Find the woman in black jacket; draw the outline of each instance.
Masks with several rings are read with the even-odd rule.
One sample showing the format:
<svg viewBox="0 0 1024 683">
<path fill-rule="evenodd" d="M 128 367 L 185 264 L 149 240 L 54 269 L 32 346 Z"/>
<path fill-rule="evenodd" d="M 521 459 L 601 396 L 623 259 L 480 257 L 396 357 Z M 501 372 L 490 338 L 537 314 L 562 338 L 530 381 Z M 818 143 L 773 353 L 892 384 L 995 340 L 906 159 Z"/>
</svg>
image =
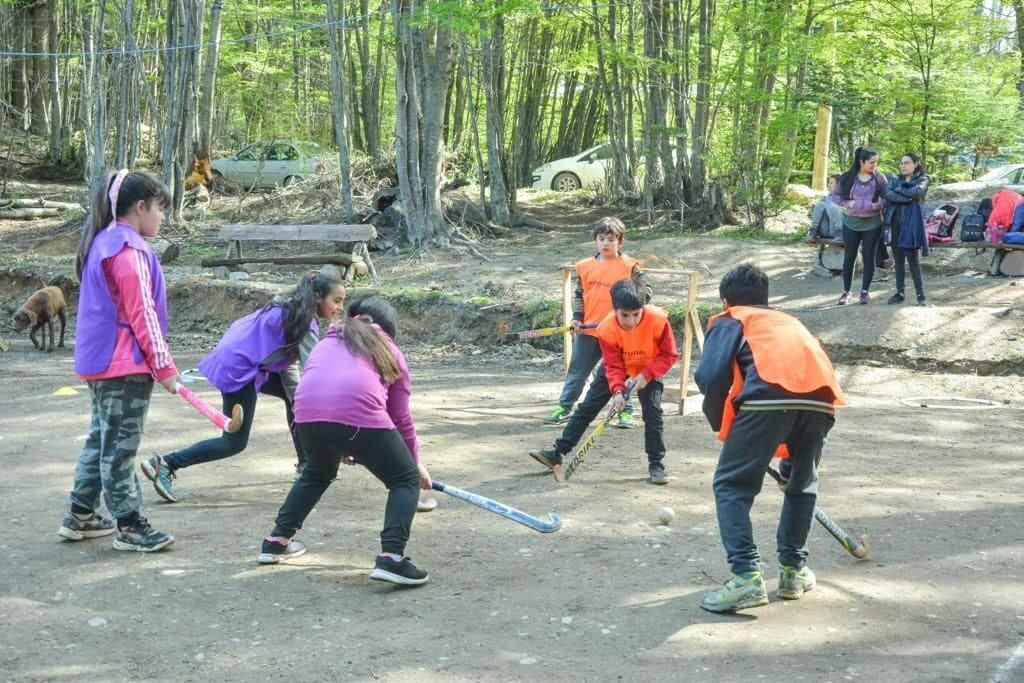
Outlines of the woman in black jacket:
<svg viewBox="0 0 1024 683">
<path fill-rule="evenodd" d="M 899 304 L 904 301 L 905 263 L 909 266 L 916 292 L 918 305 L 926 305 L 918 251 L 923 256 L 928 255 L 928 243 L 921 204 L 924 199 L 929 181 L 919 157 L 912 153 L 902 155 L 900 166 L 900 175 L 890 179 L 885 192 L 891 229 L 891 241 L 895 262 L 896 293 L 888 299 L 888 304 Z"/>
</svg>

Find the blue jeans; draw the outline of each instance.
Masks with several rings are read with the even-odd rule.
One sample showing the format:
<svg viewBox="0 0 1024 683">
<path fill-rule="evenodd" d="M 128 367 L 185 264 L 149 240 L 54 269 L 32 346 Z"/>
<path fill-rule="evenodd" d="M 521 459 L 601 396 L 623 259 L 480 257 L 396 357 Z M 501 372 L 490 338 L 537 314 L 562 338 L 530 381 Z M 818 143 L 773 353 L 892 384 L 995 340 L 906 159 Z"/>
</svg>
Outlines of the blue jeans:
<svg viewBox="0 0 1024 683">
<path fill-rule="evenodd" d="M 753 537 L 750 512 L 754 499 L 761 489 L 768 466 L 778 446 L 785 443 L 789 449 L 793 468 L 787 488 L 777 531 L 777 549 L 780 564 L 801 569 L 805 564 L 808 553 L 806 542 L 814 514 L 818 488 L 817 467 L 821 457 L 825 438 L 835 422 L 834 415 L 804 410 L 746 411 L 741 409 L 736 416 L 721 452 L 713 483 L 720 534 L 733 574 L 758 570 L 760 558 Z"/>
<path fill-rule="evenodd" d="M 580 333 L 575 336 L 572 347 L 572 355 L 568 371 L 565 378 L 559 404 L 567 413 L 571 411 L 582 393 L 587 381 L 587 377 L 595 370 L 602 358 L 600 343 L 596 336 Z M 633 412 L 632 399 L 626 404 L 626 412 Z M 599 373 L 603 376 L 603 367 L 593 374 L 595 380 Z"/>
<path fill-rule="evenodd" d="M 243 410 L 243 422 L 239 430 L 234 433 L 223 432 L 221 436 L 199 442 L 188 448 L 164 456 L 163 460 L 172 471 L 193 465 L 227 458 L 243 451 L 246 447 L 253 423 L 257 394 L 254 381 L 236 391 L 222 394 L 223 412 L 229 416 L 234 405 L 241 405 Z M 285 404 L 287 422 L 299 464 L 305 463 L 305 456 L 298 435 L 295 423 L 292 404 L 284 390 L 279 373 L 272 373 L 259 392 L 265 394 L 281 398 Z"/>
</svg>

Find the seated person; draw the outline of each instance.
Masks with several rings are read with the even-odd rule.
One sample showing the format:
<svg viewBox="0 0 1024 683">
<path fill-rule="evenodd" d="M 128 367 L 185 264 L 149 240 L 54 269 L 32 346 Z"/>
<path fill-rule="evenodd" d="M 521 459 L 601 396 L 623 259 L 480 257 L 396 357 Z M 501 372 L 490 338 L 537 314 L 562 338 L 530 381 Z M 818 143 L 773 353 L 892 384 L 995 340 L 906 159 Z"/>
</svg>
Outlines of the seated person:
<svg viewBox="0 0 1024 683">
<path fill-rule="evenodd" d="M 832 196 L 840 177 L 837 173 L 829 176 L 828 185 L 828 193 L 814 205 L 812 211 L 811 222 L 806 239 L 810 241 L 822 238 L 842 242 L 842 208 L 832 201 Z"/>
</svg>

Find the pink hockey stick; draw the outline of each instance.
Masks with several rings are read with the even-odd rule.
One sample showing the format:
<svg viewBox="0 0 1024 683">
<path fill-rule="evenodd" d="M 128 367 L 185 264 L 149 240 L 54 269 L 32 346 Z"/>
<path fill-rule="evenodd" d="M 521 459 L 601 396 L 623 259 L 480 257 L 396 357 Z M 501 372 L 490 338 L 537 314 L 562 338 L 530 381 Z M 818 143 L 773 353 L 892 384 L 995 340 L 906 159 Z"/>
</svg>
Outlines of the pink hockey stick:
<svg viewBox="0 0 1024 683">
<path fill-rule="evenodd" d="M 232 414 L 230 418 L 216 410 L 200 397 L 182 384 L 177 383 L 177 393 L 194 408 L 226 433 L 235 433 L 242 425 L 244 413 L 242 406 L 237 404 L 232 408 Z"/>
</svg>

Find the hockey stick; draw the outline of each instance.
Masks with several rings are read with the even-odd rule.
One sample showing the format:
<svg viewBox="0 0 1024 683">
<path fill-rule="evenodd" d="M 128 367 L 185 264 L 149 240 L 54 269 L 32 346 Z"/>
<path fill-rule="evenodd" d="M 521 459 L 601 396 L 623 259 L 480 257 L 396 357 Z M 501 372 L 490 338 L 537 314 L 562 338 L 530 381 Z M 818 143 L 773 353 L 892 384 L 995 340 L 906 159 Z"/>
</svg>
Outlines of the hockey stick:
<svg viewBox="0 0 1024 683">
<path fill-rule="evenodd" d="M 242 406 L 237 404 L 232 408 L 232 416 L 229 418 L 215 409 L 200 397 L 182 384 L 177 383 L 177 393 L 187 402 L 201 414 L 208 418 L 212 423 L 228 433 L 237 432 L 242 425 L 244 414 Z"/>
<path fill-rule="evenodd" d="M 572 330 L 571 324 L 566 326 L 542 328 L 515 333 L 505 333 L 500 343 L 512 343 L 542 337 L 552 336 L 565 333 Z M 583 324 L 580 329 L 593 329 L 597 327 L 598 323 Z"/>
<path fill-rule="evenodd" d="M 862 535 L 859 542 L 851 536 L 820 507 L 815 506 L 814 513 L 815 519 L 853 556 L 858 559 L 866 559 L 870 550 L 869 540 L 866 534 Z M 785 485 L 779 473 L 769 466 L 768 473 L 781 487 Z"/>
<path fill-rule="evenodd" d="M 593 448 L 597 440 L 603 433 L 620 412 L 613 404 L 603 421 L 593 430 L 586 440 L 577 450 L 567 465 L 563 467 L 562 476 L 564 481 L 571 477 L 578 468 L 582 464 L 589 453 Z M 628 380 L 624 400 L 628 402 L 633 390 L 632 380 Z"/>
<path fill-rule="evenodd" d="M 433 480 L 432 488 L 479 507 L 517 522 L 542 533 L 551 533 L 560 529 L 562 520 L 554 513 L 550 513 L 547 521 L 540 519 L 496 501 L 462 489 Z"/>
</svg>

